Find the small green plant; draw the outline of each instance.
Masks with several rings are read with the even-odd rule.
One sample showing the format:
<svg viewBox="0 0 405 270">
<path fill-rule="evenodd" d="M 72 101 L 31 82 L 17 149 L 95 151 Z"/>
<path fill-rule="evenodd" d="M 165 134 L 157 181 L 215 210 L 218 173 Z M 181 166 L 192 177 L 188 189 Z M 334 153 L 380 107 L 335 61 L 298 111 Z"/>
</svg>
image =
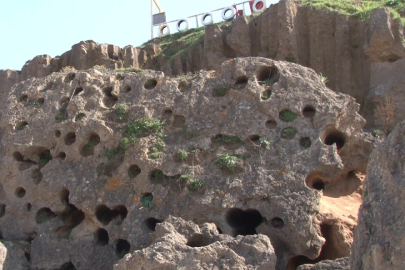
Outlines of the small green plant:
<svg viewBox="0 0 405 270">
<path fill-rule="evenodd" d="M 197 75 L 196 74 L 188 73 L 184 75 L 181 75 L 174 77 L 174 80 L 178 81 L 178 86 L 180 90 L 184 90 L 185 89 L 189 86 L 191 81 L 197 77 Z"/>
<path fill-rule="evenodd" d="M 41 174 L 39 170 L 36 170 L 32 172 L 31 177 L 32 178 L 34 182 L 38 182 L 40 180 L 41 176 Z"/>
<path fill-rule="evenodd" d="M 164 151 L 165 147 L 165 143 L 161 140 L 158 140 L 155 144 L 154 146 L 149 149 L 149 155 L 148 153 L 149 158 L 154 159 L 156 159 L 160 157 L 161 156 L 161 152 Z"/>
<path fill-rule="evenodd" d="M 186 136 L 190 138 L 194 138 L 198 136 L 198 132 L 196 130 L 190 129 L 187 125 L 183 125 L 181 129 L 181 132 L 186 135 Z"/>
<path fill-rule="evenodd" d="M 142 74 L 146 73 L 145 72 L 143 69 L 135 68 L 120 68 L 122 69 L 117 69 L 114 71 L 119 72 L 132 72 Z"/>
<path fill-rule="evenodd" d="M 298 116 L 291 111 L 292 110 L 286 109 L 284 110 L 282 110 L 279 115 L 280 119 L 286 122 L 289 122 L 295 120 L 297 117 Z"/>
<path fill-rule="evenodd" d="M 260 137 L 259 142 L 261 146 L 263 149 L 268 150 L 270 149 L 271 141 L 266 137 Z"/>
<path fill-rule="evenodd" d="M 157 179 L 161 179 L 165 177 L 164 173 L 160 170 L 156 170 L 152 172 L 151 177 L 151 178 L 156 180 Z"/>
<path fill-rule="evenodd" d="M 84 148 L 85 151 L 93 151 L 94 147 L 99 143 L 99 140 L 94 139 L 90 139 L 86 146 Z"/>
<path fill-rule="evenodd" d="M 30 103 L 30 105 L 37 108 L 41 106 L 40 102 L 37 100 L 32 100 Z"/>
<path fill-rule="evenodd" d="M 119 121 L 122 121 L 127 119 L 128 115 L 128 111 L 129 109 L 127 105 L 125 104 L 120 104 L 115 108 L 115 112 Z"/>
<path fill-rule="evenodd" d="M 229 144 L 240 143 L 244 142 L 237 136 L 231 135 L 223 135 L 222 134 L 215 136 L 214 141 L 215 142 L 224 143 Z"/>
<path fill-rule="evenodd" d="M 139 138 L 144 137 L 151 135 L 155 135 L 162 139 L 165 136 L 163 130 L 164 121 L 160 121 L 155 119 L 149 118 L 141 118 L 143 119 L 138 119 L 133 122 L 124 128 L 123 131 L 124 137 L 121 139 L 120 144 L 123 148 L 127 147 L 130 144 L 136 142 Z"/>
<path fill-rule="evenodd" d="M 328 81 L 327 77 L 323 76 L 322 73 L 319 73 L 319 78 L 322 84 L 323 83 L 324 84 L 328 82 Z"/>
<path fill-rule="evenodd" d="M 60 122 L 64 121 L 68 119 L 66 115 L 67 114 L 61 113 L 56 115 L 55 116 L 55 120 L 59 122 Z"/>
<path fill-rule="evenodd" d="M 51 159 L 52 161 L 52 157 L 50 153 L 49 152 L 45 152 L 40 155 L 40 160 L 38 162 L 38 166 L 40 167 L 44 167 Z"/>
<path fill-rule="evenodd" d="M 227 92 L 231 89 L 231 85 L 227 84 L 222 84 L 224 85 L 221 85 L 213 89 L 213 91 L 212 95 L 215 97 L 221 97 L 225 96 Z"/>
<path fill-rule="evenodd" d="M 260 81 L 259 83 L 260 85 L 265 86 L 270 86 L 274 85 L 276 81 L 273 79 L 267 79 L 263 81 Z"/>
<path fill-rule="evenodd" d="M 296 61 L 294 57 L 286 57 L 286 61 L 292 63 L 296 63 Z"/>
<path fill-rule="evenodd" d="M 27 123 L 23 123 L 19 125 L 18 124 L 17 129 L 19 131 L 23 130 L 29 125 Z"/>
<path fill-rule="evenodd" d="M 189 153 L 187 151 L 180 149 L 177 154 L 178 161 L 179 160 L 184 161 L 185 159 L 186 161 L 189 155 Z"/>
<path fill-rule="evenodd" d="M 115 160 L 117 157 L 124 154 L 124 152 L 122 148 L 119 147 L 114 149 L 109 149 L 105 150 L 104 155 L 108 160 L 109 161 Z"/>
<path fill-rule="evenodd" d="M 270 98 L 271 94 L 271 90 L 267 89 L 269 90 L 264 91 L 262 94 L 261 98 L 262 100 L 266 100 Z"/>
<path fill-rule="evenodd" d="M 384 132 L 382 130 L 376 129 L 377 130 L 373 130 L 372 135 L 376 138 L 382 138 L 384 136 Z"/>
<path fill-rule="evenodd" d="M 297 132 L 295 128 L 291 127 L 286 127 L 288 128 L 283 129 L 282 133 L 282 137 L 284 138 L 288 138 L 289 139 L 293 137 L 294 137 Z"/>
<path fill-rule="evenodd" d="M 76 121 L 80 121 L 86 117 L 86 114 L 82 113 L 80 113 L 76 115 L 75 120 Z"/>
<path fill-rule="evenodd" d="M 189 178 L 188 186 L 188 190 L 192 192 L 196 192 L 200 190 L 204 185 L 204 183 L 203 181 L 199 179 L 191 178 L 190 180 Z"/>
<path fill-rule="evenodd" d="M 300 141 L 301 146 L 303 146 L 305 148 L 310 148 L 312 144 L 312 143 L 310 139 L 311 138 L 306 137 L 307 138 L 302 138 Z"/>
<path fill-rule="evenodd" d="M 153 208 L 154 205 L 153 200 L 153 195 L 151 194 L 145 194 L 143 197 L 142 195 L 141 202 L 144 207 Z"/>
<path fill-rule="evenodd" d="M 218 159 L 218 164 L 221 169 L 226 169 L 230 171 L 234 171 L 238 164 L 238 157 L 233 155 L 225 154 L 221 154 Z"/>
</svg>

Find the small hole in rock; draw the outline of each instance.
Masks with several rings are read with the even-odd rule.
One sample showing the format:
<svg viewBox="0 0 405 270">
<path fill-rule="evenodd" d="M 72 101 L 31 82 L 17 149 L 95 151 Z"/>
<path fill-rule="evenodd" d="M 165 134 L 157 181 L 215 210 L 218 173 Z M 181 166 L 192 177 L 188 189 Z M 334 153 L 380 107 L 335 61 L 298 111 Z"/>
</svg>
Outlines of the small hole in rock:
<svg viewBox="0 0 405 270">
<path fill-rule="evenodd" d="M 263 100 L 268 100 L 271 96 L 272 92 L 270 88 L 266 90 L 262 93 L 261 98 Z"/>
<path fill-rule="evenodd" d="M 256 73 L 256 78 L 259 83 L 259 84 L 264 85 L 268 85 L 268 86 L 272 85 L 278 81 L 279 77 L 279 73 L 277 67 L 273 66 L 261 66 Z"/>
<path fill-rule="evenodd" d="M 154 206 L 153 199 L 153 195 L 150 193 L 144 193 L 141 198 L 141 202 L 144 207 L 152 208 Z"/>
<path fill-rule="evenodd" d="M 28 122 L 27 121 L 23 121 L 19 123 L 18 123 L 15 128 L 17 130 L 23 130 L 28 126 Z"/>
<path fill-rule="evenodd" d="M 124 92 L 127 93 L 129 93 L 131 90 L 131 86 L 127 85 L 124 87 Z"/>
<path fill-rule="evenodd" d="M 185 124 L 185 117 L 181 115 L 176 115 L 175 114 L 174 119 L 172 126 L 176 128 L 180 128 L 184 126 Z"/>
<path fill-rule="evenodd" d="M 157 80 L 155 79 L 150 79 L 146 81 L 144 85 L 144 88 L 148 90 L 154 89 L 157 85 Z"/>
<path fill-rule="evenodd" d="M 37 101 L 39 104 L 39 105 L 43 105 L 44 101 L 44 98 L 38 98 Z"/>
<path fill-rule="evenodd" d="M 247 76 L 243 75 L 244 76 L 240 76 L 236 79 L 235 84 L 235 86 L 239 86 L 242 87 L 246 86 L 248 82 L 248 80 Z"/>
<path fill-rule="evenodd" d="M 130 178 L 134 178 L 138 176 L 141 172 L 141 170 L 139 166 L 137 165 L 131 165 L 128 169 L 128 175 Z"/>
<path fill-rule="evenodd" d="M 163 111 L 163 115 L 167 117 L 171 117 L 173 113 L 172 109 L 168 108 L 167 108 Z"/>
<path fill-rule="evenodd" d="M 103 89 L 104 96 L 103 101 L 103 103 L 106 107 L 111 108 L 115 105 L 118 99 L 118 97 L 113 91 L 113 87 L 110 86 Z"/>
<path fill-rule="evenodd" d="M 94 148 L 100 143 L 100 139 L 99 135 L 95 133 L 91 133 L 88 140 L 87 144 L 81 149 L 80 154 L 85 157 L 86 157 L 90 156 L 94 154 Z"/>
<path fill-rule="evenodd" d="M 51 219 L 55 218 L 57 215 L 54 213 L 48 208 L 42 208 L 37 211 L 35 219 L 38 224 L 44 223 L 50 220 Z"/>
<path fill-rule="evenodd" d="M 111 211 L 111 209 L 104 205 L 100 205 L 96 207 L 96 217 L 102 224 L 106 226 L 114 219 L 116 224 L 121 224 L 122 222 L 126 217 L 128 213 L 128 212 L 125 206 L 121 205 L 114 207 Z"/>
<path fill-rule="evenodd" d="M 83 88 L 82 87 L 78 87 L 76 88 L 75 89 L 73 95 L 74 96 L 78 95 L 79 93 L 83 92 Z"/>
<path fill-rule="evenodd" d="M 155 218 L 150 217 L 145 220 L 145 224 L 148 229 L 152 231 L 155 231 L 156 227 L 157 224 L 162 222 L 162 221 Z"/>
<path fill-rule="evenodd" d="M 60 270 L 76 270 L 76 268 L 73 264 L 72 262 L 66 262 L 68 263 L 64 263 L 60 268 Z"/>
<path fill-rule="evenodd" d="M 4 216 L 5 215 L 5 211 L 6 205 L 4 204 L 0 204 L 0 218 Z"/>
<path fill-rule="evenodd" d="M 118 80 L 123 80 L 124 78 L 125 77 L 121 74 L 117 74 L 115 78 Z"/>
<path fill-rule="evenodd" d="M 128 241 L 122 239 L 118 239 L 116 243 L 116 256 L 120 258 L 123 258 L 128 252 L 129 254 L 130 249 L 130 245 Z"/>
<path fill-rule="evenodd" d="M 254 142 L 258 142 L 260 140 L 260 136 L 258 135 L 251 135 L 248 137 L 250 141 Z"/>
<path fill-rule="evenodd" d="M 61 136 L 61 132 L 58 130 L 56 130 L 55 133 L 55 137 L 59 138 Z"/>
<path fill-rule="evenodd" d="M 306 117 L 312 117 L 316 114 L 316 110 L 313 106 L 307 105 L 303 110 L 303 115 Z"/>
<path fill-rule="evenodd" d="M 18 99 L 19 102 L 27 102 L 28 98 L 29 97 L 25 94 L 21 95 Z"/>
<path fill-rule="evenodd" d="M 17 151 L 13 153 L 13 157 L 15 160 L 16 161 L 20 162 L 24 162 L 24 158 L 22 154 L 19 152 Z"/>
<path fill-rule="evenodd" d="M 317 172 L 311 172 L 307 177 L 305 181 L 306 184 L 309 188 L 318 190 L 319 191 L 326 189 L 325 188 L 325 182 L 323 177 L 321 173 Z"/>
<path fill-rule="evenodd" d="M 321 140 L 324 144 L 329 145 L 337 144 L 336 145 L 338 151 L 339 150 L 345 145 L 346 139 L 345 134 L 337 130 L 333 127 L 329 127 L 323 132 L 321 136 Z"/>
<path fill-rule="evenodd" d="M 300 139 L 300 146 L 304 147 L 305 148 L 310 148 L 312 144 L 312 143 L 309 137 L 304 137 Z"/>
<path fill-rule="evenodd" d="M 31 203 L 28 203 L 24 205 L 24 207 L 25 211 L 30 212 L 32 208 L 32 207 Z"/>
<path fill-rule="evenodd" d="M 66 153 L 64 152 L 60 152 L 57 157 L 62 160 L 64 160 L 66 157 Z"/>
<path fill-rule="evenodd" d="M 62 108 L 66 108 L 70 100 L 70 97 L 66 96 L 62 98 L 59 100 L 59 103 Z"/>
<path fill-rule="evenodd" d="M 283 227 L 284 226 L 284 222 L 281 218 L 277 217 L 276 217 L 272 219 L 271 222 L 272 227 L 276 228 L 278 229 Z"/>
<path fill-rule="evenodd" d="M 72 81 L 75 77 L 75 73 L 70 73 L 66 75 L 64 81 L 64 82 L 68 82 Z"/>
<path fill-rule="evenodd" d="M 34 185 L 35 184 L 39 184 L 42 180 L 42 174 L 40 170 L 41 169 L 35 169 L 34 171 L 33 169 L 31 176 L 33 180 Z"/>
<path fill-rule="evenodd" d="M 286 127 L 288 128 L 284 128 L 281 132 L 281 138 L 289 140 L 293 138 L 294 138 L 297 133 L 297 130 L 295 128 L 291 127 Z"/>
<path fill-rule="evenodd" d="M 191 247 L 201 247 L 206 246 L 211 244 L 211 243 L 210 239 L 206 236 L 202 234 L 195 233 L 189 238 L 186 244 Z"/>
<path fill-rule="evenodd" d="M 267 120 L 265 124 L 266 128 L 271 129 L 275 129 L 277 126 L 277 122 L 275 120 L 269 119 L 271 120 Z"/>
<path fill-rule="evenodd" d="M 234 229 L 234 236 L 241 235 L 252 235 L 257 233 L 255 228 L 259 226 L 263 222 L 263 218 L 259 211 L 252 209 L 243 210 L 238 208 L 230 208 L 225 215 L 225 219 L 228 225 Z"/>
<path fill-rule="evenodd" d="M 108 233 L 105 229 L 101 228 L 99 228 L 95 233 L 95 241 L 97 245 L 103 246 L 107 245 L 109 241 L 109 237 Z"/>
<path fill-rule="evenodd" d="M 26 190 L 24 188 L 20 187 L 18 187 L 15 192 L 15 196 L 19 198 L 23 198 L 26 194 Z"/>
<path fill-rule="evenodd" d="M 74 142 L 75 144 L 76 138 L 75 132 L 70 132 L 66 134 L 64 140 L 65 144 L 68 145 L 72 145 Z"/>
</svg>

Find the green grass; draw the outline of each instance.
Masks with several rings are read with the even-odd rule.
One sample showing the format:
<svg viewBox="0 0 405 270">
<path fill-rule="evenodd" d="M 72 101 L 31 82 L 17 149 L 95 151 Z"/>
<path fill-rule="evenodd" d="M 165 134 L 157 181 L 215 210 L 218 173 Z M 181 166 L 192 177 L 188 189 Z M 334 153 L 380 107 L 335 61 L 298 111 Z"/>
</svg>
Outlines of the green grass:
<svg viewBox="0 0 405 270">
<path fill-rule="evenodd" d="M 128 116 L 128 112 L 129 108 L 126 104 L 120 104 L 115 108 L 115 112 L 119 121 L 121 121 L 126 120 Z"/>
<path fill-rule="evenodd" d="M 218 164 L 221 169 L 226 169 L 230 171 L 235 171 L 233 170 L 237 167 L 238 161 L 238 157 L 233 155 L 225 154 L 221 154 L 218 159 Z"/>
<path fill-rule="evenodd" d="M 297 0 L 297 2 L 304 6 L 311 6 L 317 9 L 319 9 L 338 12 L 338 13 L 353 16 L 358 18 L 362 20 L 365 20 L 369 18 L 373 9 L 381 7 L 386 7 L 390 9 L 394 16 L 396 18 L 400 17 L 399 11 L 403 10 L 405 7 L 405 0 L 363 0 L 359 1 L 347 0 L 336 0 L 332 1 L 324 0 Z M 403 18 L 400 19 L 404 22 Z"/>
<path fill-rule="evenodd" d="M 154 146 L 149 149 L 149 153 L 148 155 L 150 159 L 155 159 L 160 158 L 161 154 L 165 149 L 165 144 L 162 140 L 158 140 L 155 144 Z"/>
<path fill-rule="evenodd" d="M 219 134 L 221 135 L 217 135 L 214 139 L 214 142 L 230 144 L 236 143 L 240 143 L 244 142 L 237 136 L 231 135 L 225 135 Z"/>
<path fill-rule="evenodd" d="M 183 161 L 186 160 L 188 158 L 189 154 L 186 150 L 180 149 L 177 154 L 178 161 L 179 160 Z"/>
<path fill-rule="evenodd" d="M 64 114 L 57 114 L 56 116 L 55 114 L 55 119 L 57 122 L 61 122 L 66 120 L 68 119 L 66 115 Z"/>
<path fill-rule="evenodd" d="M 320 80 L 324 85 L 327 81 L 328 83 L 328 81 L 327 77 L 323 76 L 322 73 L 319 73 L 319 78 Z"/>
<path fill-rule="evenodd" d="M 287 139 L 294 137 L 297 132 L 298 131 L 294 128 L 292 127 L 288 127 L 284 129 L 283 129 L 282 133 L 282 137 L 285 138 L 289 138 Z"/>
<path fill-rule="evenodd" d="M 51 159 L 52 161 L 52 157 L 50 153 L 49 152 L 45 152 L 40 155 L 40 160 L 38 162 L 38 166 L 40 167 L 44 167 Z"/>
<path fill-rule="evenodd" d="M 104 155 L 108 160 L 109 161 L 115 160 L 118 156 L 120 156 L 124 154 L 124 152 L 122 148 L 119 147 L 114 149 L 109 149 L 105 150 Z"/>
<path fill-rule="evenodd" d="M 132 68 L 123 68 L 117 69 L 114 71 L 119 72 L 132 72 L 142 74 L 146 72 L 142 69 L 136 68 L 130 67 Z"/>
<path fill-rule="evenodd" d="M 212 95 L 215 97 L 221 97 L 225 96 L 227 92 L 231 89 L 231 85 L 227 84 L 222 84 L 224 85 L 220 85 L 213 89 Z"/>
<path fill-rule="evenodd" d="M 142 118 L 134 121 L 123 129 L 123 137 L 120 143 L 123 148 L 132 143 L 136 142 L 139 138 L 144 137 L 151 135 L 155 135 L 161 139 L 165 137 L 163 130 L 164 121 L 159 120 L 150 118 Z"/>
<path fill-rule="evenodd" d="M 80 113 L 76 115 L 75 120 L 76 121 L 80 121 L 86 117 L 86 114 L 82 113 Z"/>
<path fill-rule="evenodd" d="M 297 117 L 297 115 L 293 113 L 290 109 L 286 109 L 282 110 L 279 114 L 280 119 L 286 122 L 294 121 Z"/>
<path fill-rule="evenodd" d="M 205 184 L 202 180 L 193 178 L 191 178 L 190 180 L 189 178 L 188 186 L 188 190 L 192 192 L 196 192 L 200 190 L 204 185 Z"/>
</svg>

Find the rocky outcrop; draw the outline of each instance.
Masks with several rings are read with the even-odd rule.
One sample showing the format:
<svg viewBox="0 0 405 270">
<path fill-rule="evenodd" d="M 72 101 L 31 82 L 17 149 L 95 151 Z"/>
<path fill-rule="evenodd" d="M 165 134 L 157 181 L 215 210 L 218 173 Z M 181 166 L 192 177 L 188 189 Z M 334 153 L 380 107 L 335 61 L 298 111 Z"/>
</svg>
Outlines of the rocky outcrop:
<svg viewBox="0 0 405 270">
<path fill-rule="evenodd" d="M 359 221 L 352 250 L 350 269 L 365 269 L 369 270 L 378 269 L 404 269 L 405 265 L 405 254 L 404 247 L 405 235 L 403 229 L 405 224 L 404 217 L 404 209 L 401 205 L 405 198 L 405 163 L 404 159 L 405 139 L 405 122 L 402 122 L 394 129 L 386 140 L 372 152 L 368 166 L 366 179 L 363 194 L 363 203 L 359 212 Z"/>
<path fill-rule="evenodd" d="M 297 270 L 349 270 L 349 258 L 348 257 L 335 260 L 325 260 L 318 263 L 314 265 L 303 265 L 298 267 Z"/>
<path fill-rule="evenodd" d="M 236 58 L 223 63 L 219 72 L 201 71 L 193 77 L 169 78 L 159 71 L 117 72 L 101 67 L 84 71 L 67 70 L 39 79 L 29 79 L 13 86 L 3 106 L 0 170 L 0 225 L 2 237 L 7 240 L 27 240 L 31 243 L 30 268 L 53 269 L 72 264 L 77 269 L 110 269 L 126 252 L 138 256 L 150 254 L 158 246 L 150 236 L 157 226 L 171 215 L 199 224 L 214 223 L 222 233 L 233 237 L 260 234 L 265 235 L 228 240 L 228 236 L 216 238 L 213 248 L 225 247 L 227 254 L 240 249 L 233 246 L 257 243 L 266 247 L 269 237 L 277 258 L 276 269 L 285 269 L 289 261 L 297 257 L 318 258 L 322 253 L 324 242 L 329 243 L 327 229 L 336 223 L 319 216 L 321 197 L 339 197 L 347 194 L 346 190 L 354 190 L 347 179 L 355 172 L 363 172 L 372 146 L 362 131 L 365 121 L 358 113 L 359 106 L 352 97 L 329 90 L 313 70 L 291 63 L 260 58 Z M 184 241 L 168 240 L 174 251 L 182 249 L 181 258 L 192 255 L 193 249 L 184 246 Z M 245 255 L 238 253 L 234 260 L 241 262 Z M 179 235 L 188 235 L 179 229 Z"/>
<path fill-rule="evenodd" d="M 29 243 L 22 241 L 19 243 L 15 243 L 8 241 L 2 241 L 0 244 L 0 270 L 7 270 L 11 269 L 16 270 L 24 270 L 29 269 L 29 264 L 25 256 L 25 255 L 29 253 L 29 250 L 24 251 L 23 247 L 29 248 Z"/>
<path fill-rule="evenodd" d="M 275 269 L 276 257 L 268 237 L 261 235 L 232 237 L 228 235 L 219 234 L 215 224 L 211 223 L 206 223 L 201 226 L 185 221 L 180 218 L 176 218 L 169 216 L 165 222 L 156 224 L 156 231 L 151 235 L 154 239 L 152 243 L 148 248 L 136 251 L 132 254 L 126 255 L 124 259 L 114 266 L 114 270 L 151 269 L 159 270 L 192 269 L 219 269 L 225 267 L 231 269 L 257 269 L 270 270 Z"/>
</svg>

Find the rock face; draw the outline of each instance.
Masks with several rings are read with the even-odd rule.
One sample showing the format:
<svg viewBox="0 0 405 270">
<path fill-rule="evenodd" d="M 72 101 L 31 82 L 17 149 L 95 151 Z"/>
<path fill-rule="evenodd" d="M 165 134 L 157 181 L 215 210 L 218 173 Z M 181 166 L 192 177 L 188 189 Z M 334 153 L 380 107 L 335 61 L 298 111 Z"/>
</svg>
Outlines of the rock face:
<svg viewBox="0 0 405 270">
<path fill-rule="evenodd" d="M 405 122 L 402 122 L 396 127 L 385 141 L 375 149 L 370 158 L 367 173 L 363 195 L 363 204 L 360 209 L 358 226 L 356 230 L 350 265 L 352 269 L 404 269 L 405 265 L 405 253 L 404 249 L 405 237 L 403 230 L 405 224 L 404 215 L 405 210 L 401 205 L 405 198 L 405 163 L 404 159 L 405 139 Z"/>
<path fill-rule="evenodd" d="M 365 120 L 357 113 L 359 106 L 352 97 L 329 90 L 314 71 L 295 64 L 261 58 L 236 58 L 223 63 L 220 72 L 201 71 L 193 77 L 169 78 L 159 71 L 117 72 L 103 68 L 55 73 L 41 79 L 32 78 L 13 86 L 2 108 L 0 162 L 0 225 L 2 237 L 7 240 L 25 240 L 31 242 L 30 268 L 51 269 L 73 266 L 77 269 L 111 269 L 124 254 L 146 259 L 161 242 L 171 246 L 173 251 L 181 251 L 180 261 L 187 257 L 200 260 L 195 250 L 184 245 L 190 234 L 172 224 L 177 220 L 171 217 L 169 223 L 155 226 L 172 215 L 199 224 L 214 223 L 222 233 L 232 236 L 261 234 L 266 235 L 231 239 L 226 235 L 219 236 L 214 232 L 210 241 L 217 240 L 209 250 L 219 250 L 221 246 L 229 254 L 236 251 L 235 264 L 252 265 L 251 258 L 238 245 L 247 245 L 256 253 L 268 245 L 268 236 L 277 258 L 276 269 L 285 269 L 289 261 L 304 257 L 315 259 L 320 255 L 323 244 L 330 250 L 328 228 L 318 214 L 322 196 L 342 197 L 341 190 L 351 189 L 348 179 L 354 172 L 363 172 L 372 147 L 362 130 Z M 193 228 L 193 234 L 213 225 L 186 225 Z M 200 258 L 207 263 L 217 259 L 216 255 Z M 168 232 L 169 226 L 174 226 L 174 232 Z M 161 226 L 154 236 L 149 234 Z M 170 239 L 174 234 L 182 240 Z M 273 258 L 270 251 L 265 256 Z"/>
<path fill-rule="evenodd" d="M 3 241 L 5 242 L 0 243 L 0 269 L 3 270 L 25 270 L 29 269 L 29 264 L 25 256 L 26 252 L 23 250 L 22 246 L 29 247 L 29 243 L 15 243 L 7 241 Z"/>
<path fill-rule="evenodd" d="M 185 221 L 180 218 L 176 218 L 169 216 L 165 222 L 156 224 L 156 231 L 151 236 L 155 239 L 148 248 L 142 250 L 136 251 L 132 254 L 128 255 L 115 266 L 113 270 L 151 269 L 161 270 L 190 269 L 219 269 L 223 268 L 232 269 L 257 269 L 270 270 L 275 269 L 276 259 L 273 249 L 268 238 L 264 235 L 244 236 L 238 236 L 236 239 L 229 235 L 218 234 L 218 232 L 215 224 L 206 223 L 201 226 Z"/>
<path fill-rule="evenodd" d="M 349 258 L 347 257 L 335 260 L 325 260 L 314 265 L 303 265 L 298 267 L 297 270 L 349 270 Z"/>
<path fill-rule="evenodd" d="M 405 55 L 404 31 L 400 19 L 394 19 L 388 9 L 377 9 L 372 12 L 370 19 L 365 21 L 331 12 L 316 10 L 307 6 L 300 6 L 291 1 L 281 1 L 277 4 L 272 5 L 260 15 L 248 21 L 243 17 L 239 17 L 229 25 L 213 25 L 206 27 L 204 38 L 186 50 L 188 52 L 171 57 L 173 50 L 183 47 L 181 41 L 176 41 L 163 48 L 159 47 L 160 38 L 155 40 L 142 47 L 136 48 L 129 46 L 122 48 L 109 44 L 99 44 L 90 40 L 73 45 L 71 50 L 54 58 L 46 55 L 38 56 L 25 64 L 20 73 L 16 71 L 0 71 L 0 92 L 8 92 L 10 85 L 31 78 L 41 78 L 70 65 L 79 70 L 85 70 L 99 64 L 112 69 L 125 67 L 160 69 L 170 76 L 180 75 L 201 70 L 219 70 L 223 61 L 235 57 L 257 56 L 293 62 L 314 69 L 317 73 L 321 73 L 328 78 L 327 86 L 335 91 L 351 95 L 362 105 L 360 113 L 367 119 L 367 127 L 383 129 L 384 125 L 374 107 L 385 97 L 395 97 L 394 107 L 396 116 L 391 128 L 397 123 L 404 120 L 403 101 L 403 87 L 405 83 L 403 77 L 396 74 L 405 68 L 403 59 Z M 3 77 L 9 78 L 11 82 L 3 83 Z"/>
</svg>

